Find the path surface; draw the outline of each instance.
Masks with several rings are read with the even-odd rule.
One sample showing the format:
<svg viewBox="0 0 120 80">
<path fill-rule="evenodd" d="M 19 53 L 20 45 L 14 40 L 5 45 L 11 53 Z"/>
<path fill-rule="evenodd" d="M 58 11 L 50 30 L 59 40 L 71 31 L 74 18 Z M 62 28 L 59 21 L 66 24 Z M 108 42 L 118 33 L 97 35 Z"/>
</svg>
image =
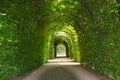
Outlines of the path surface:
<svg viewBox="0 0 120 80">
<path fill-rule="evenodd" d="M 79 66 L 81 65 L 77 62 L 73 62 L 75 61 L 73 59 L 65 58 L 57 58 L 55 59 L 47 61 L 49 62 L 45 64 L 41 67 L 30 74 L 23 79 L 24 80 L 104 80 L 102 79 L 101 79 L 94 74 L 85 69 Z"/>
</svg>

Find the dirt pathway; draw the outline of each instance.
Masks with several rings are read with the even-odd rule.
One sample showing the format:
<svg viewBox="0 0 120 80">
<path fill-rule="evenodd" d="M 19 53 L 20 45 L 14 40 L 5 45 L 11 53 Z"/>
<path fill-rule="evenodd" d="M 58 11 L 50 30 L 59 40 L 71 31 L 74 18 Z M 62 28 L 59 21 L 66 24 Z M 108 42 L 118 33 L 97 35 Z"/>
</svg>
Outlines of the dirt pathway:
<svg viewBox="0 0 120 80">
<path fill-rule="evenodd" d="M 80 64 L 77 62 L 73 62 L 73 59 L 65 58 L 57 58 L 55 59 L 47 61 L 49 62 L 45 64 L 41 67 L 25 77 L 23 80 L 104 80 L 99 78 L 99 77 L 92 73 L 81 67 L 80 68 Z"/>
</svg>

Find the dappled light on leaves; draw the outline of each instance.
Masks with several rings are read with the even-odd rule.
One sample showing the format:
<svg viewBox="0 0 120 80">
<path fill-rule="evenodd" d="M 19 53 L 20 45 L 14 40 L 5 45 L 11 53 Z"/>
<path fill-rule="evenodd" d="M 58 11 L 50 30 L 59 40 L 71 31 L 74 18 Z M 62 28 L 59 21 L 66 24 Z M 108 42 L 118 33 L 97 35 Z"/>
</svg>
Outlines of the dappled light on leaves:
<svg viewBox="0 0 120 80">
<path fill-rule="evenodd" d="M 3 80 L 8 80 L 10 77 L 25 73 L 32 69 L 34 69 L 40 66 L 49 60 L 56 57 L 56 46 L 59 44 L 64 44 L 66 48 L 66 56 L 72 58 L 76 61 L 78 61 L 84 64 L 84 66 L 88 66 L 99 74 L 108 76 L 114 80 L 120 80 L 120 75 L 119 77 L 120 71 L 120 28 L 120 4 L 119 0 L 63 0 L 12 0 L 14 1 L 6 0 L 1 0 L 0 3 L 0 79 Z"/>
</svg>

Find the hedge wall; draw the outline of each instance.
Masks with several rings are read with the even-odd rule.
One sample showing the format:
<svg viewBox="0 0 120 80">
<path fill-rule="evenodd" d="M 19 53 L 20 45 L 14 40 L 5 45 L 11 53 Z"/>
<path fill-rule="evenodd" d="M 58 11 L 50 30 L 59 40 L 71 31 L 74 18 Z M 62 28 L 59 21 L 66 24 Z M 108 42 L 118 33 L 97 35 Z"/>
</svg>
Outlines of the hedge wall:
<svg viewBox="0 0 120 80">
<path fill-rule="evenodd" d="M 79 34 L 79 38 L 81 54 L 82 57 L 81 62 L 86 63 L 86 65 L 93 69 L 98 73 L 108 76 L 114 80 L 119 80 L 120 78 L 120 39 L 119 41 L 120 35 L 120 27 L 119 18 L 118 11 L 116 7 L 118 5 L 116 2 L 112 1 L 94 1 L 86 0 L 84 1 L 80 0 L 80 5 L 82 4 L 83 7 L 79 8 L 79 12 L 81 9 L 84 14 L 81 13 L 80 15 L 82 15 L 77 17 L 80 18 L 81 23 L 78 29 L 80 31 Z M 78 23 L 74 24 L 78 26 Z M 81 17 L 82 16 L 84 17 Z"/>
<path fill-rule="evenodd" d="M 53 22 L 60 23 L 66 23 L 74 27 L 77 32 L 79 40 L 80 55 L 78 54 L 81 58 L 74 56 L 77 59 L 81 59 L 81 62 L 86 63 L 86 65 L 103 75 L 106 75 L 110 77 L 114 80 L 119 80 L 120 78 L 120 38 L 120 31 L 119 12 L 117 9 L 119 8 L 119 4 L 116 3 L 116 0 L 106 0 L 102 1 L 102 0 L 97 1 L 93 0 L 70 0 L 62 1 L 54 5 L 54 1 L 45 0 L 19 0 L 21 1 L 15 0 L 12 1 L 8 0 L 1 0 L 0 3 L 0 76 L 1 80 L 7 80 L 12 76 L 14 76 L 28 71 L 33 68 L 35 68 L 47 61 L 49 54 L 48 55 L 50 44 L 50 39 L 47 37 L 50 37 L 51 33 L 62 28 L 64 27 L 62 27 L 56 26 L 51 28 L 50 33 L 46 32 L 48 27 L 45 26 L 49 24 L 50 23 L 55 23 Z M 76 46 L 78 46 L 76 42 L 75 46 L 73 50 L 76 48 L 79 50 Z M 64 5 L 65 7 L 62 6 Z"/>
<path fill-rule="evenodd" d="M 45 13 L 45 9 L 46 10 L 44 1 L 28 0 L 19 0 L 21 1 L 15 0 L 11 0 L 13 1 L 7 0 L 1 0 L 0 3 L 0 80 L 8 80 L 8 78 L 9 78 L 16 75 L 27 72 L 31 69 L 33 69 L 43 64 L 44 61 L 45 63 L 46 56 L 42 53 L 44 53 L 44 36 L 45 38 L 44 30 L 45 22 L 47 22 L 47 21 L 46 17 L 42 17 L 46 15 Z"/>
</svg>

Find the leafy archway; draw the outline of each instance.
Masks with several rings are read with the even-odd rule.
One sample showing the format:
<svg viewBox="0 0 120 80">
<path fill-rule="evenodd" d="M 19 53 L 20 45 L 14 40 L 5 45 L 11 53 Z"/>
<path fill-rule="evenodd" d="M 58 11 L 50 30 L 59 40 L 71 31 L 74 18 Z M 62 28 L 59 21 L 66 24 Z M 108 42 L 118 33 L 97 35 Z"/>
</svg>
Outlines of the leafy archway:
<svg viewBox="0 0 120 80">
<path fill-rule="evenodd" d="M 79 0 L 38 0 L 19 0 L 21 1 L 15 0 L 12 1 L 8 0 L 1 0 L 0 3 L 0 76 L 1 80 L 8 80 L 9 76 L 14 76 L 21 73 L 24 73 L 28 71 L 32 68 L 35 68 L 41 65 L 49 59 L 51 49 L 55 49 L 50 47 L 54 44 L 55 37 L 54 33 L 57 32 L 61 31 L 66 32 L 70 36 L 62 40 L 68 42 L 67 43 L 72 46 L 72 52 L 75 52 L 70 55 L 70 56 L 78 61 L 85 63 L 87 67 L 88 66 L 96 71 L 101 74 L 107 75 L 115 80 L 119 80 L 120 68 L 119 69 L 120 61 L 120 53 L 119 55 L 120 45 L 119 37 L 120 33 L 119 12 L 118 7 L 119 9 L 119 4 L 114 0 Z M 56 37 L 57 41 L 64 37 L 58 36 L 60 37 Z M 5 72 L 8 71 L 7 73 Z"/>
<path fill-rule="evenodd" d="M 64 41 L 59 41 L 61 42 L 55 41 L 54 46 L 55 44 L 55 57 L 58 57 L 56 58 L 61 57 L 69 57 L 69 54 L 71 49 L 69 49 L 68 43 Z M 57 47 L 60 46 L 61 45 L 65 48 L 64 51 L 65 51 L 63 56 L 58 56 L 57 53 L 58 55 L 57 50 L 58 50 Z"/>
</svg>

